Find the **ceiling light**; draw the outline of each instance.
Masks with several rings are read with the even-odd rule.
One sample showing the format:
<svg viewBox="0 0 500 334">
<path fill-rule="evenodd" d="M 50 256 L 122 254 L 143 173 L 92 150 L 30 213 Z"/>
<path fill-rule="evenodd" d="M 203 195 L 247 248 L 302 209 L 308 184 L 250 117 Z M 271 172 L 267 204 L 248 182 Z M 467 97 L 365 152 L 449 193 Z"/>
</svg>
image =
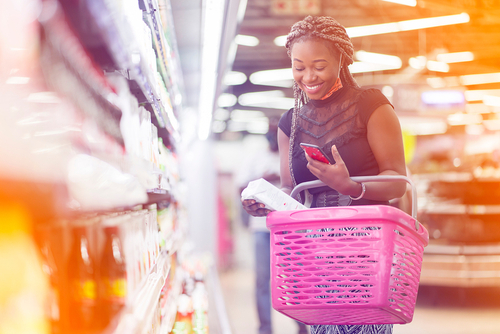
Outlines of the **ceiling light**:
<svg viewBox="0 0 500 334">
<path fill-rule="evenodd" d="M 466 75 L 460 76 L 460 80 L 462 84 L 466 86 L 469 85 L 475 85 L 482 84 L 495 83 L 500 82 L 500 73 L 488 73 L 486 74 L 480 74 Z"/>
<path fill-rule="evenodd" d="M 240 85 L 246 82 L 247 78 L 247 77 L 244 73 L 235 71 L 229 71 L 224 77 L 223 83 L 228 86 L 236 85 Z"/>
<path fill-rule="evenodd" d="M 466 23 L 470 21 L 470 16 L 466 13 L 461 13 L 461 14 L 428 18 L 417 19 L 397 22 L 371 25 L 346 28 L 347 33 L 350 38 L 374 35 L 404 31 L 416 30 L 440 26 Z"/>
<path fill-rule="evenodd" d="M 419 117 L 401 116 L 400 119 L 402 129 L 407 132 L 414 135 L 425 135 L 444 134 L 447 130 L 447 125 L 445 121 L 441 118 L 423 117 Z"/>
<path fill-rule="evenodd" d="M 440 62 L 449 63 L 465 62 L 474 60 L 474 54 L 471 52 L 466 51 L 468 52 L 461 52 L 449 53 L 439 54 L 436 56 L 436 60 Z"/>
<path fill-rule="evenodd" d="M 33 93 L 29 94 L 28 98 L 26 99 L 30 102 L 39 103 L 55 103 L 53 104 L 61 103 L 61 100 L 57 94 L 58 93 L 48 91 L 46 92 L 41 92 Z"/>
<path fill-rule="evenodd" d="M 217 120 L 215 120 L 212 125 L 212 131 L 215 133 L 223 133 L 226 128 L 226 122 Z"/>
<path fill-rule="evenodd" d="M 419 56 L 415 57 L 411 57 L 409 60 L 409 66 L 415 69 L 420 70 L 424 69 L 426 67 L 427 59 L 425 56 Z"/>
<path fill-rule="evenodd" d="M 448 124 L 455 126 L 457 125 L 461 125 L 480 124 L 482 121 L 482 115 L 478 114 L 456 113 L 454 114 L 449 114 L 447 118 Z"/>
<path fill-rule="evenodd" d="M 236 121 L 249 121 L 257 119 L 265 118 L 266 117 L 264 113 L 264 112 L 257 110 L 236 109 L 231 112 L 231 117 L 230 115 L 231 120 Z"/>
<path fill-rule="evenodd" d="M 422 29 L 448 25 L 467 23 L 471 20 L 467 13 L 461 13 L 461 14 L 437 17 L 411 20 L 389 23 L 352 27 L 346 28 L 347 35 L 351 38 L 398 32 L 403 31 L 417 30 Z M 286 40 L 286 35 L 275 37 L 274 42 L 277 46 L 285 46 Z"/>
<path fill-rule="evenodd" d="M 482 103 L 475 103 L 473 104 L 466 104 L 465 107 L 465 111 L 468 113 L 484 113 L 482 114 L 490 113 L 490 108 L 486 105 Z"/>
<path fill-rule="evenodd" d="M 287 38 L 287 35 L 281 35 L 283 36 L 279 36 L 274 39 L 274 44 L 281 47 L 285 46 Z"/>
<path fill-rule="evenodd" d="M 230 112 L 227 109 L 219 108 L 215 110 L 214 115 L 214 119 L 220 121 L 224 121 L 228 120 L 230 116 Z"/>
<path fill-rule="evenodd" d="M 387 85 L 382 88 L 382 92 L 389 100 L 393 97 L 394 93 L 394 89 L 390 86 Z"/>
<path fill-rule="evenodd" d="M 500 89 L 492 89 L 488 90 L 468 90 L 464 92 L 465 96 L 465 98 L 468 102 L 481 101 L 482 101 L 485 95 L 491 95 L 500 96 Z"/>
<path fill-rule="evenodd" d="M 262 85 L 275 86 L 280 87 L 289 88 L 293 86 L 293 74 L 291 68 L 283 68 L 285 69 L 280 69 L 261 71 L 255 72 L 250 75 L 249 79 L 252 84 L 258 85 Z"/>
<path fill-rule="evenodd" d="M 500 98 L 499 96 L 485 95 L 483 98 L 483 103 L 488 106 L 496 107 L 500 107 Z"/>
<path fill-rule="evenodd" d="M 198 136 L 200 140 L 204 140 L 208 138 L 211 128 L 212 115 L 217 84 L 217 74 L 220 46 L 222 31 L 222 24 L 224 17 L 225 1 L 211 0 L 207 0 L 203 16 L 203 44 L 202 53 L 201 76 L 199 104 L 199 119 Z"/>
<path fill-rule="evenodd" d="M 463 92 L 458 90 L 434 90 L 432 91 L 426 91 L 422 92 L 421 96 L 422 102 L 428 105 L 449 105 L 464 104 L 465 100 Z"/>
<path fill-rule="evenodd" d="M 235 39 L 236 44 L 244 46 L 248 46 L 253 47 L 258 45 L 259 44 L 259 40 L 257 37 L 246 35 L 242 35 L 240 34 L 236 36 Z"/>
<path fill-rule="evenodd" d="M 237 97 L 233 94 L 227 93 L 223 93 L 219 95 L 217 102 L 219 107 L 223 108 L 227 107 L 231 107 L 235 105 L 237 102 Z"/>
<path fill-rule="evenodd" d="M 379 64 L 364 62 L 354 62 L 353 64 L 349 65 L 349 71 L 354 74 L 355 73 L 361 73 L 372 72 L 388 70 L 400 69 L 401 68 L 401 64 L 397 64 L 389 65 Z"/>
<path fill-rule="evenodd" d="M 453 87 L 457 87 L 462 86 L 460 83 L 459 77 L 453 76 L 451 77 L 437 77 L 427 78 L 426 80 L 428 85 L 433 88 L 438 89 L 438 88 Z"/>
<path fill-rule="evenodd" d="M 430 60 L 428 60 L 426 64 L 427 69 L 431 71 L 438 72 L 442 72 L 444 73 L 449 72 L 449 66 L 447 63 Z"/>
<path fill-rule="evenodd" d="M 417 5 L 417 1 L 415 0 L 384 0 L 382 1 L 390 2 L 403 5 L 414 7 Z"/>
<path fill-rule="evenodd" d="M 30 78 L 28 77 L 20 77 L 12 76 L 7 79 L 6 84 L 21 85 L 28 84 L 30 80 Z"/>
<path fill-rule="evenodd" d="M 268 108 L 287 110 L 294 106 L 294 99 L 286 97 L 283 91 L 276 90 L 272 91 L 268 91 L 247 93 L 240 95 L 238 99 L 239 104 L 243 106 L 253 107 Z"/>
<path fill-rule="evenodd" d="M 483 120 L 483 124 L 487 130 L 492 131 L 499 131 L 500 129 L 500 120 L 498 119 L 493 119 L 491 120 Z"/>
<path fill-rule="evenodd" d="M 377 53 L 362 51 L 358 51 L 354 54 L 358 60 L 364 62 L 377 64 L 386 65 L 393 67 L 401 68 L 402 62 L 400 58 L 396 56 Z"/>
</svg>

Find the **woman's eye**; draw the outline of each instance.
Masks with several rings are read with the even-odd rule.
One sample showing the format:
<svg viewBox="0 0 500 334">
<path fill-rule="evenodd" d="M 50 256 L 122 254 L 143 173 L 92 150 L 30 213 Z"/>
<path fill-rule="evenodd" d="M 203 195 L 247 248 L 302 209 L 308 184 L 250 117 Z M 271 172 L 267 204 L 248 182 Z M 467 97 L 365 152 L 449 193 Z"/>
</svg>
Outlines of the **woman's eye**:
<svg viewBox="0 0 500 334">
<path fill-rule="evenodd" d="M 301 68 L 295 68 L 296 71 L 302 71 L 305 69 Z"/>
<path fill-rule="evenodd" d="M 324 66 L 323 68 L 316 68 L 317 71 L 321 71 L 324 70 Z"/>
</svg>

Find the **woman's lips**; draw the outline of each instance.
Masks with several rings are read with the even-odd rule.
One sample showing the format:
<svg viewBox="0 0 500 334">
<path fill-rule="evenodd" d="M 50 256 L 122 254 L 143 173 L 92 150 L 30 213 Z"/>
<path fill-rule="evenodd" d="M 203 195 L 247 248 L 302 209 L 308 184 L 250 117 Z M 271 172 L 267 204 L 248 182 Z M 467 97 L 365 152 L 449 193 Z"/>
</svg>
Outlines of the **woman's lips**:
<svg viewBox="0 0 500 334">
<path fill-rule="evenodd" d="M 324 83 L 313 85 L 307 85 L 303 83 L 303 85 L 307 93 L 313 94 L 318 92 L 320 90 Z"/>
</svg>

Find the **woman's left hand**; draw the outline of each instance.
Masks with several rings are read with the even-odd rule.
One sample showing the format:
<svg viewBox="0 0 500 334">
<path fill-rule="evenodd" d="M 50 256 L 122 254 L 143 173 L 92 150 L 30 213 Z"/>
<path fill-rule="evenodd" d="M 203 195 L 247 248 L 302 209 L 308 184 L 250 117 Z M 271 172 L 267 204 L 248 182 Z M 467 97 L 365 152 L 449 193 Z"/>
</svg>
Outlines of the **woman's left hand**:
<svg viewBox="0 0 500 334">
<path fill-rule="evenodd" d="M 336 163 L 331 165 L 331 164 L 324 163 L 313 159 L 305 152 L 306 158 L 308 162 L 307 166 L 311 173 L 327 185 L 343 194 L 347 194 L 352 187 L 353 182 L 350 178 L 350 174 L 335 145 L 333 145 L 331 149 L 332 154 Z"/>
</svg>

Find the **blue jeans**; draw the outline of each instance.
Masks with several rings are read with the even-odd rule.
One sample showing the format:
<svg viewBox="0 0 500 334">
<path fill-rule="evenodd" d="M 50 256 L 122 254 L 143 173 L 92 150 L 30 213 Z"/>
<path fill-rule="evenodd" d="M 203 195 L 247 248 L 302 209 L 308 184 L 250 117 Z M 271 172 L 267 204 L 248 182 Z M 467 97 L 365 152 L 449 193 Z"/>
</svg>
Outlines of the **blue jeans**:
<svg viewBox="0 0 500 334">
<path fill-rule="evenodd" d="M 270 282 L 270 233 L 264 231 L 254 232 L 255 269 L 256 278 L 255 285 L 255 295 L 258 315 L 260 323 L 259 330 L 259 334 L 272 334 L 271 315 L 271 305 Z"/>
<path fill-rule="evenodd" d="M 258 315 L 260 323 L 259 328 L 259 334 L 272 334 L 271 311 L 270 272 L 270 232 L 261 231 L 255 231 L 254 236 L 255 266 L 256 279 L 255 286 L 255 295 Z M 298 333 L 303 334 L 307 333 L 306 325 L 299 322 L 296 322 L 299 328 Z"/>
</svg>

